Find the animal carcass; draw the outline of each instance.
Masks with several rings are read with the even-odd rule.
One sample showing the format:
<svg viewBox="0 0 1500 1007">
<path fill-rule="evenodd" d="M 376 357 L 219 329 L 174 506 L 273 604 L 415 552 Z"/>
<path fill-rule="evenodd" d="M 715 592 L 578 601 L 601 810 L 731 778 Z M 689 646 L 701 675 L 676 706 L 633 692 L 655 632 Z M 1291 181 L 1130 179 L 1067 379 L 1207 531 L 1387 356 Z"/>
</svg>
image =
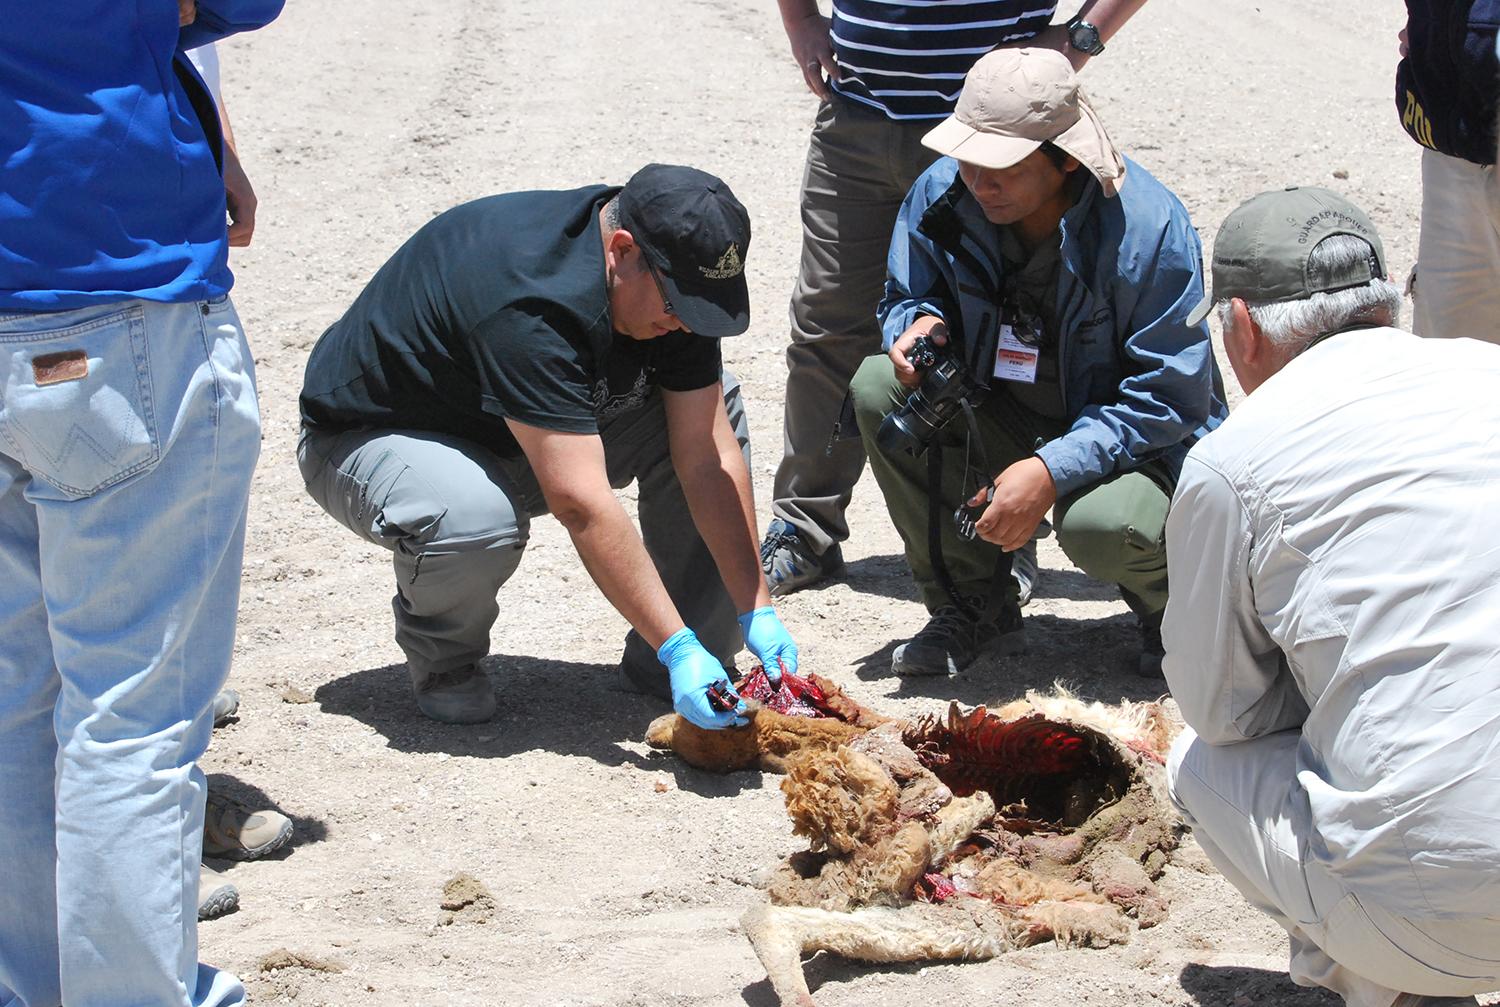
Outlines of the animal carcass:
<svg viewBox="0 0 1500 1007">
<path fill-rule="evenodd" d="M 803 954 L 822 950 L 869 962 L 981 959 L 1050 939 L 1067 946 L 1103 946 L 1127 940 L 1134 928 L 1155 925 L 1168 908 L 1153 883 L 1177 844 L 1181 826 L 1165 795 L 1163 759 L 1180 722 L 1171 703 L 1084 704 L 1061 690 L 1050 696 L 1032 695 L 994 711 L 950 707 L 945 716 L 898 722 L 872 713 L 814 675 L 810 691 L 796 678 L 787 685 L 802 692 L 791 715 L 763 704 L 752 708 L 749 728 L 735 732 L 703 732 L 670 715 L 653 723 L 647 741 L 676 751 L 692 764 L 720 771 L 754 766 L 787 773 L 782 787 L 795 834 L 808 838 L 810 847 L 779 864 L 769 884 L 768 902 L 749 910 L 742 924 L 784 1007 L 813 1007 L 800 964 Z"/>
</svg>

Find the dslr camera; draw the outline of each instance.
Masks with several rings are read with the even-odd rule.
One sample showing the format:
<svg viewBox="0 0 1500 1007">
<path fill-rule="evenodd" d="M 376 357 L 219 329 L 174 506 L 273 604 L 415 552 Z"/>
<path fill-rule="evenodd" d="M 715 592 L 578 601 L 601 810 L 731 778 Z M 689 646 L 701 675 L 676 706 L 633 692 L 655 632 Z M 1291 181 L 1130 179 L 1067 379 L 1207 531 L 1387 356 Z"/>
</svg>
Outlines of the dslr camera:
<svg viewBox="0 0 1500 1007">
<path fill-rule="evenodd" d="M 906 357 L 921 374 L 921 383 L 909 396 L 904 404 L 885 416 L 876 434 L 876 442 L 886 453 L 903 450 L 913 455 L 921 455 L 926 451 L 937 431 L 959 413 L 965 400 L 978 403 L 984 389 L 972 380 L 966 367 L 944 347 L 937 345 L 925 336 L 917 338 Z"/>
</svg>

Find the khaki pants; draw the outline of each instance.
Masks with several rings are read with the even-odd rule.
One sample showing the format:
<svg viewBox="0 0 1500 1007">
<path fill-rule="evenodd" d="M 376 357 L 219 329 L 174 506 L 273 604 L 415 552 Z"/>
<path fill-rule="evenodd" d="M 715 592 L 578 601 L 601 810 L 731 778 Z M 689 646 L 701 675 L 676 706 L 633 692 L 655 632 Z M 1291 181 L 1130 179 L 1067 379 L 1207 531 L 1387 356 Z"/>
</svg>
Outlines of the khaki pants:
<svg viewBox="0 0 1500 1007">
<path fill-rule="evenodd" d="M 1165 524 L 1171 496 L 1165 473 L 1137 470 L 1110 477 L 1060 499 L 1053 510 L 1059 545 L 1072 562 L 1093 578 L 1118 585 L 1128 605 L 1145 621 L 1157 620 L 1167 603 Z M 929 498 L 927 460 L 901 451 L 883 453 L 875 439 L 883 416 L 904 403 L 910 393 L 898 381 L 887 355 L 869 357 L 856 373 L 851 386 L 861 435 L 891 518 L 904 540 L 907 560 L 929 612 L 952 603 L 933 571 L 928 543 Z M 966 423 L 956 418 L 935 435 L 944 450 L 940 524 L 942 554 L 957 591 L 968 597 L 987 598 L 1000 550 L 994 543 L 959 538 L 950 514 L 974 492 L 973 480 L 964 485 Z M 1007 427 L 995 409 L 983 406 L 975 411 L 988 460 L 997 472 L 1034 452 L 1020 431 Z M 1012 578 L 1005 588 L 1015 598 L 1016 586 Z M 1037 423 L 1063 424 L 1038 418 Z"/>
<path fill-rule="evenodd" d="M 1421 336 L 1467 337 L 1500 343 L 1500 181 L 1495 166 L 1484 166 L 1427 149 L 1422 160 L 1423 197 L 1415 298 L 1415 332 Z"/>
<path fill-rule="evenodd" d="M 864 358 L 880 350 L 881 338 L 874 314 L 882 296 L 891 234 L 901 204 L 913 182 L 938 155 L 919 144 L 933 121 L 897 121 L 837 95 L 821 105 L 811 137 L 802 191 L 803 243 L 799 276 L 790 304 L 791 328 L 784 416 L 785 449 L 773 486 L 773 513 L 795 527 L 819 554 L 849 536 L 845 512 L 864 467 L 865 454 L 857 436 L 829 443 L 852 376 Z"/>
<path fill-rule="evenodd" d="M 1232 745 L 1212 746 L 1200 741 L 1191 729 L 1185 729 L 1170 753 L 1167 769 L 1171 795 L 1210 860 L 1250 903 L 1265 912 L 1288 932 L 1290 943 L 1290 976 L 1299 985 L 1324 987 L 1340 994 L 1351 1007 L 1388 1007 L 1399 993 L 1458 997 L 1500 989 L 1500 918 L 1465 920 L 1414 920 L 1397 916 L 1364 899 L 1307 856 L 1308 839 L 1294 825 L 1293 807 L 1304 797 L 1296 784 L 1299 731 L 1287 731 Z"/>
</svg>

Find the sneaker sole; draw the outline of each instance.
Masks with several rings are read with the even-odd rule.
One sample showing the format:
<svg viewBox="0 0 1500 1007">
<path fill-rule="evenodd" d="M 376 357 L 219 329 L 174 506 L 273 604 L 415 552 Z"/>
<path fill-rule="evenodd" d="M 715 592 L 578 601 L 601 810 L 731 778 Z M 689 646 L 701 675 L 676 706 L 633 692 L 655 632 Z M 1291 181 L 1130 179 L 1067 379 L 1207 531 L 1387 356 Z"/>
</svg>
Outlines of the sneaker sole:
<svg viewBox="0 0 1500 1007">
<path fill-rule="evenodd" d="M 219 696 L 226 697 L 225 709 L 221 710 L 217 709 L 213 710 L 214 716 L 212 726 L 216 728 L 223 726 L 230 720 L 237 717 L 240 701 L 237 692 L 231 689 L 223 689 L 215 698 L 216 707 Z"/>
<path fill-rule="evenodd" d="M 294 824 L 288 819 L 274 838 L 267 842 L 256 847 L 239 846 L 221 849 L 204 847 L 204 857 L 214 859 L 226 859 L 236 861 L 249 861 L 263 857 L 280 849 L 288 843 L 294 832 Z"/>
<path fill-rule="evenodd" d="M 239 902 L 239 896 L 237 890 L 232 886 L 225 886 L 211 894 L 199 904 L 197 912 L 198 919 L 202 921 L 219 917 L 237 910 Z"/>
<path fill-rule="evenodd" d="M 901 677 L 954 677 L 963 670 L 956 666 L 950 656 L 945 670 L 930 666 L 918 664 L 907 664 L 904 660 L 906 645 L 902 644 L 892 655 L 892 673 Z M 1004 657 L 1026 653 L 1027 647 L 1024 630 L 1016 630 L 998 636 L 981 647 L 965 668 L 981 657 L 989 655 Z"/>
<path fill-rule="evenodd" d="M 841 577 L 846 571 L 846 565 L 840 553 L 831 567 L 824 568 L 820 565 L 815 572 L 788 578 L 772 583 L 767 575 L 768 591 L 772 597 L 783 597 L 825 581 Z"/>
</svg>

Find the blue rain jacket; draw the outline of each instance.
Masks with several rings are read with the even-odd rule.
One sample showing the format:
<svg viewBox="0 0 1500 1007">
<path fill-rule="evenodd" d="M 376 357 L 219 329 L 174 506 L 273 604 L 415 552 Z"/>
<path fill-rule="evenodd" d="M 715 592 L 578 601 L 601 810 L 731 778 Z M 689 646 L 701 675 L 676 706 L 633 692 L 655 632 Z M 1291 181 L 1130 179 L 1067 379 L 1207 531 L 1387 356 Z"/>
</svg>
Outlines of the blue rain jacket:
<svg viewBox="0 0 1500 1007">
<path fill-rule="evenodd" d="M 1228 411 L 1206 324 L 1188 326 L 1185 318 L 1204 295 L 1200 241 L 1181 202 L 1145 170 L 1127 159 L 1127 177 L 1117 197 L 1106 198 L 1091 175 L 1092 198 L 1081 199 L 1062 217 L 1058 302 L 1061 307 L 1060 369 L 1063 397 L 1072 424 L 1066 432 L 1035 451 L 1047 465 L 1061 497 L 1121 471 L 1160 459 L 1175 480 L 1189 447 L 1227 418 Z M 991 383 L 998 340 L 1000 292 L 1003 269 L 998 232 L 958 177 L 958 162 L 944 156 L 919 177 L 906 197 L 893 234 L 885 295 L 878 311 L 886 348 L 921 314 L 944 318 L 974 378 L 987 386 Z"/>
</svg>

